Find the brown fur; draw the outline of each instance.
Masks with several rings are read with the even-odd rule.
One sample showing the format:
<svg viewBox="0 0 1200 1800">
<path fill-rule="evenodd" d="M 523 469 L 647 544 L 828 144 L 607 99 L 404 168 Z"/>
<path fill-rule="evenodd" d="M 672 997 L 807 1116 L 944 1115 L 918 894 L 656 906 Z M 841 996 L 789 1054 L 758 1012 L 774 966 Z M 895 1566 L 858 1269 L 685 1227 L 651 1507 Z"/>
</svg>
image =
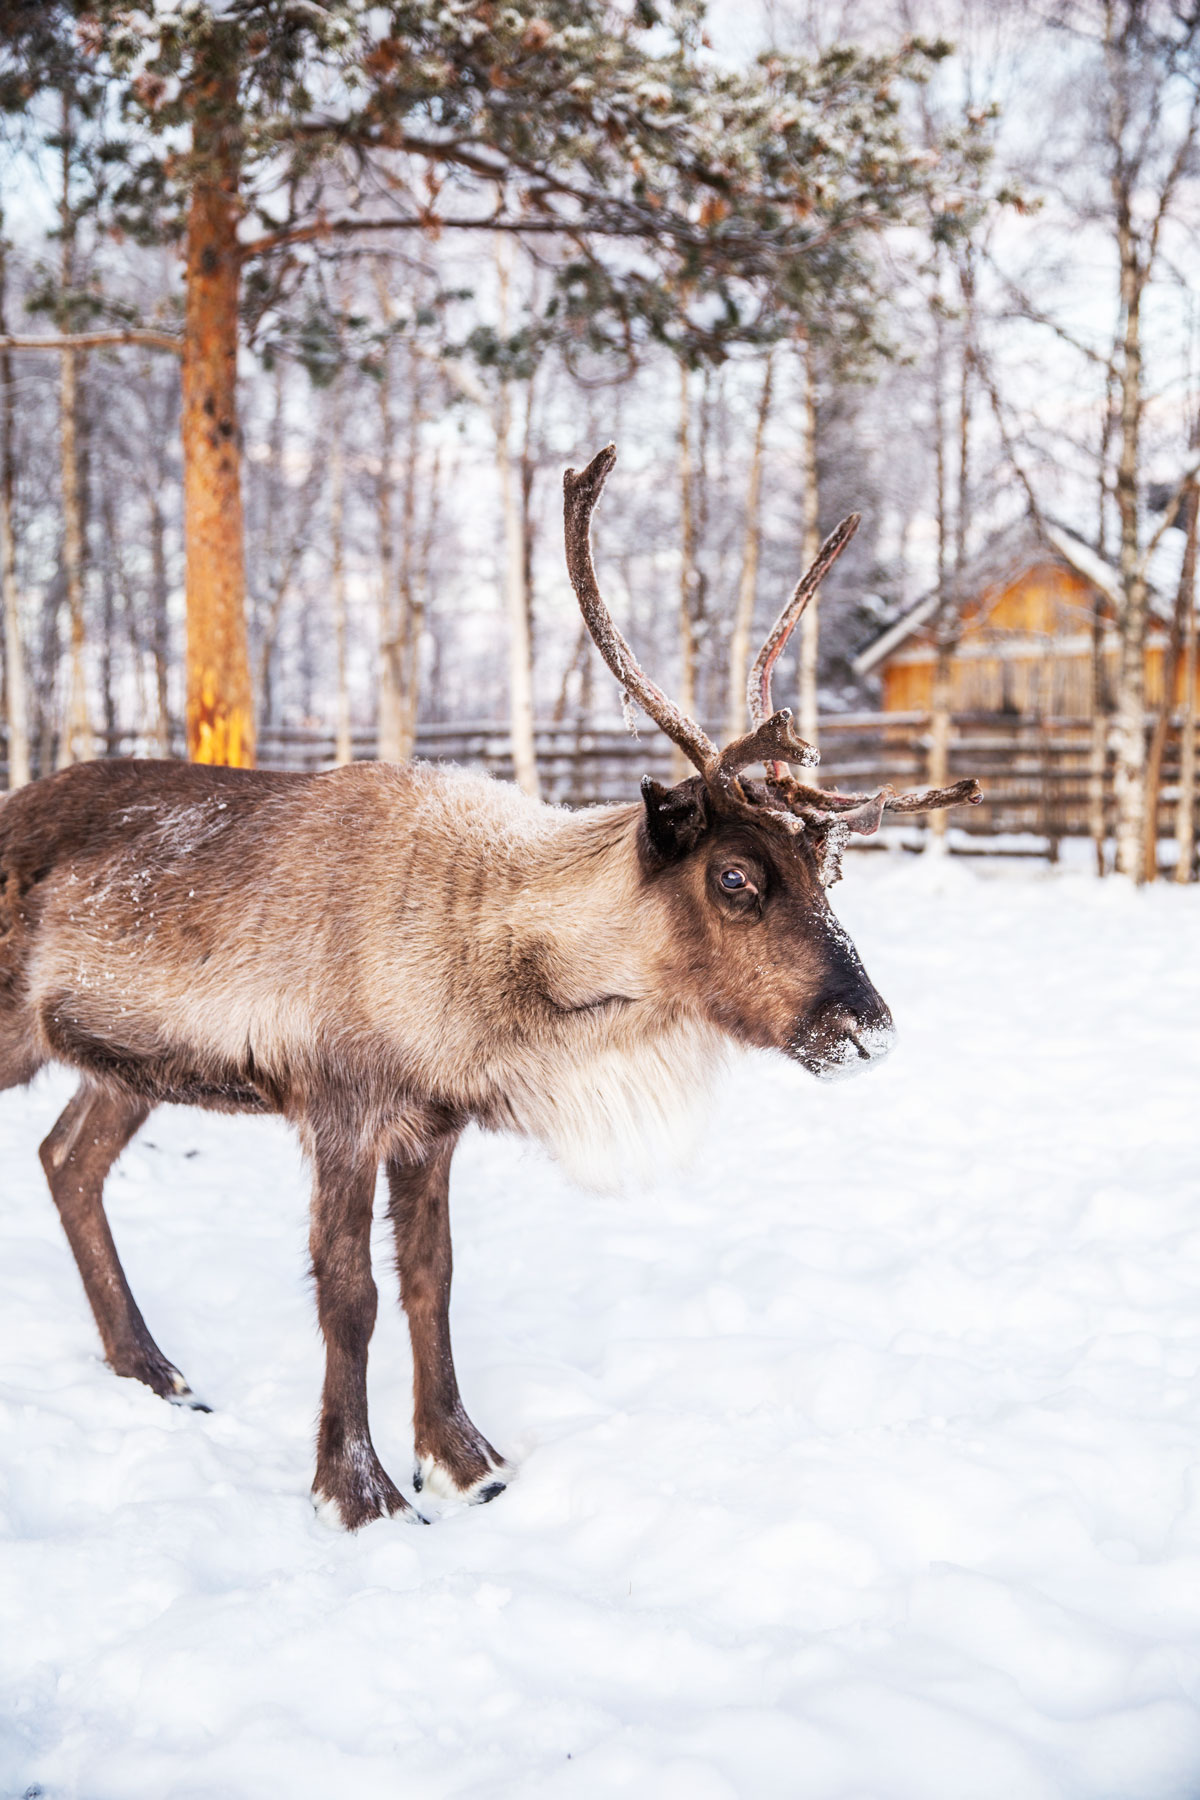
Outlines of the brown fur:
<svg viewBox="0 0 1200 1800">
<path fill-rule="evenodd" d="M 747 809 L 725 818 L 687 783 L 660 801 L 572 814 L 541 806 L 490 780 L 430 769 L 361 765 L 317 776 L 292 776 L 130 761 L 77 766 L 20 791 L 0 804 L 0 1088 L 23 1083 L 52 1059 L 79 1070 L 82 1086 L 43 1147 L 43 1160 L 111 1365 L 171 1397 L 188 1397 L 186 1383 L 153 1343 L 125 1282 L 101 1204 L 106 1170 L 158 1102 L 282 1114 L 297 1124 L 314 1170 L 311 1250 L 327 1358 L 314 1490 L 349 1527 L 408 1507 L 375 1458 L 367 1423 L 365 1369 L 377 1298 L 368 1257 L 371 1205 L 378 1164 L 387 1166 L 401 1290 L 413 1338 L 417 1466 L 424 1485 L 478 1500 L 500 1490 L 507 1468 L 462 1411 L 446 1317 L 451 1265 L 446 1196 L 453 1145 L 468 1120 L 539 1137 L 586 1179 L 606 1156 L 627 1174 L 637 1145 L 694 1100 L 728 1040 L 785 1050 L 821 1073 L 869 1060 L 884 1047 L 891 1020 L 826 903 L 810 846 Z M 732 864 L 746 872 L 747 891 L 727 894 L 719 877 Z"/>
</svg>

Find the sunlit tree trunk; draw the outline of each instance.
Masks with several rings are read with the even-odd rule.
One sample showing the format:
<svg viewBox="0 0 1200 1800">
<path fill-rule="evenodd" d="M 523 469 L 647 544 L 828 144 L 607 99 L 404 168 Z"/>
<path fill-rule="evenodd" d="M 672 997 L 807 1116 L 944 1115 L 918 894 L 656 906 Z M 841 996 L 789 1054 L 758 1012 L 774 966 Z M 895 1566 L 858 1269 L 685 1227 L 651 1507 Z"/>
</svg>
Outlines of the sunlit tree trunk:
<svg viewBox="0 0 1200 1800">
<path fill-rule="evenodd" d="M 239 432 L 236 389 L 240 263 L 237 239 L 239 212 L 236 78 L 219 60 L 238 51 L 225 32 L 217 32 L 210 79 L 193 119 L 193 148 L 204 170 L 193 187 L 187 222 L 185 341 L 182 368 L 182 430 L 184 457 L 184 513 L 187 559 L 187 748 L 192 761 L 250 767 L 255 743 L 245 612 L 245 580 Z"/>
<path fill-rule="evenodd" d="M 802 423 L 802 471 L 804 484 L 802 557 L 804 567 L 810 567 L 820 548 L 819 518 L 820 506 L 818 471 L 818 427 L 815 360 L 811 338 L 806 335 L 801 343 L 801 364 L 803 388 Z M 814 747 L 818 744 L 819 720 L 818 684 L 820 619 L 819 615 L 820 591 L 814 592 L 800 620 L 798 660 L 798 727 L 800 736 Z"/>
<path fill-rule="evenodd" d="M 7 353 L 0 354 L 0 586 L 2 590 L 8 777 L 9 789 L 26 784 L 31 775 L 25 663 L 21 638 L 14 516 L 16 456 L 11 358 Z M 4 244 L 0 237 L 0 335 L 6 330 L 4 303 Z"/>
<path fill-rule="evenodd" d="M 755 608 L 760 540 L 760 512 L 762 457 L 765 432 L 772 398 L 773 354 L 769 353 L 766 359 L 756 419 L 747 492 L 742 561 L 734 623 L 730 641 L 727 713 L 727 735 L 732 739 L 747 729 L 747 706 L 746 687 L 749 664 L 750 639 Z"/>
</svg>

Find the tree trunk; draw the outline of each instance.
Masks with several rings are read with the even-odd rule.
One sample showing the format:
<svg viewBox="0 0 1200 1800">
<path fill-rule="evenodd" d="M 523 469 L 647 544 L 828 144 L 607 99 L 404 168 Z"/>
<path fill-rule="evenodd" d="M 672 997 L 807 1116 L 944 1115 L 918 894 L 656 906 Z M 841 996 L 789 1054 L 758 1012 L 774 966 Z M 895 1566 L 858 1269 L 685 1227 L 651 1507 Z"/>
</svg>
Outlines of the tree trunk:
<svg viewBox="0 0 1200 1800">
<path fill-rule="evenodd" d="M 335 766 L 344 766 L 352 762 L 347 657 L 347 617 L 345 567 L 345 456 L 344 433 L 344 380 L 340 371 L 330 389 L 331 432 L 330 465 L 330 512 L 331 580 L 336 676 L 336 723 L 334 758 Z"/>
<path fill-rule="evenodd" d="M 105 752 L 110 755 L 116 752 L 119 729 L 114 662 L 117 639 L 117 591 L 119 576 L 119 537 L 115 510 L 110 489 L 106 489 L 102 510 L 102 522 L 104 541 L 101 567 L 103 635 L 101 647 L 101 683 L 105 736 Z"/>
<path fill-rule="evenodd" d="M 164 757 L 170 754 L 171 743 L 168 688 L 169 658 L 168 579 L 165 534 L 165 519 L 159 495 L 155 490 L 150 500 L 151 591 L 152 607 L 152 648 L 155 676 L 156 706 L 156 736 L 159 753 Z"/>
<path fill-rule="evenodd" d="M 1195 854 L 1196 797 L 1197 657 L 1197 629 L 1195 587 L 1195 541 L 1200 497 L 1193 488 L 1190 521 L 1191 565 L 1191 585 L 1186 597 L 1182 664 L 1184 685 L 1181 724 L 1179 795 L 1175 820 L 1175 833 L 1178 852 L 1175 873 L 1175 882 L 1184 883 L 1191 881 Z"/>
<path fill-rule="evenodd" d="M 78 450 L 78 356 L 74 350 L 60 354 L 60 476 L 63 517 L 62 555 L 69 620 L 69 661 L 68 690 L 58 756 L 59 767 L 90 759 L 96 753 L 88 718 L 86 682 L 86 624 L 84 610 L 84 549 L 82 497 Z M 71 203 L 70 181 L 73 146 L 70 88 L 64 87 L 61 97 L 60 289 L 59 324 L 64 333 L 71 328 L 70 298 L 74 283 L 75 217 Z"/>
<path fill-rule="evenodd" d="M 519 488 L 522 528 L 523 560 L 523 584 L 528 614 L 528 626 L 531 649 L 531 665 L 536 653 L 534 607 L 534 561 L 537 527 L 532 503 L 536 466 L 533 450 L 533 428 L 536 372 L 525 382 L 525 403 L 519 457 Z"/>
<path fill-rule="evenodd" d="M 1163 760 L 1173 711 L 1189 611 L 1192 607 L 1195 583 L 1197 490 L 1194 485 L 1187 488 L 1179 503 L 1186 509 L 1186 539 L 1172 619 L 1163 659 L 1162 691 L 1156 712 L 1147 760 L 1142 881 L 1149 883 L 1156 880 L 1158 871 L 1158 819 Z"/>
<path fill-rule="evenodd" d="M 680 496 L 680 553 L 679 620 L 680 662 L 679 707 L 686 716 L 694 718 L 696 713 L 697 653 L 695 612 L 696 588 L 696 540 L 691 435 L 690 381 L 686 363 L 680 361 L 680 407 L 678 433 Z M 691 763 L 677 746 L 673 746 L 671 761 L 673 778 L 678 781 L 693 772 Z"/>
<path fill-rule="evenodd" d="M 21 640 L 14 515 L 16 458 L 11 357 L 6 353 L 0 354 L 0 585 L 2 589 L 8 778 L 10 790 L 27 783 L 31 774 L 25 665 Z M 4 311 L 4 243 L 0 238 L 0 334 L 6 330 Z"/>
<path fill-rule="evenodd" d="M 396 616 L 391 649 L 398 706 L 398 759 L 407 761 L 414 753 L 419 704 L 420 649 L 424 615 L 424 576 L 430 552 L 429 541 L 436 510 L 437 457 L 426 511 L 427 540 L 423 549 L 417 547 L 417 499 L 422 419 L 421 393 L 415 353 L 410 353 L 410 400 L 401 520 L 401 544 Z"/>
<path fill-rule="evenodd" d="M 510 732 L 515 780 L 525 793 L 538 797 L 538 775 L 535 750 L 531 620 L 529 597 L 526 585 L 526 557 L 523 508 L 511 450 L 512 400 L 510 381 L 501 379 L 493 417 L 496 463 L 499 486 L 505 545 L 503 582 L 509 641 Z M 499 291 L 500 336 L 507 335 L 510 270 L 510 247 L 498 236 L 494 248 Z"/>
<path fill-rule="evenodd" d="M 408 599 L 406 648 L 405 652 L 402 723 L 405 759 L 412 757 L 415 751 L 419 712 L 420 686 L 420 653 L 424 632 L 434 546 L 439 528 L 441 484 L 441 448 L 435 448 L 428 477 L 425 527 L 416 566 L 412 567 Z M 414 403 L 412 483 L 415 489 L 416 475 L 416 449 L 421 415 L 418 406 Z"/>
<path fill-rule="evenodd" d="M 957 637 L 955 608 L 947 592 L 949 552 L 948 496 L 946 475 L 944 386 L 945 382 L 945 329 L 939 294 L 934 310 L 935 338 L 933 409 L 935 444 L 935 499 L 937 538 L 937 574 L 938 606 L 934 621 L 936 652 L 931 700 L 930 729 L 927 763 L 927 779 L 930 786 L 945 786 L 948 780 L 951 721 L 953 658 Z M 933 856 L 946 855 L 947 812 L 935 811 L 927 819 L 926 851 Z"/>
<path fill-rule="evenodd" d="M 948 554 L 948 509 L 945 461 L 945 426 L 943 408 L 944 346 L 943 314 L 936 313 L 937 336 L 934 409 L 936 439 L 935 453 L 938 542 L 938 577 L 941 599 L 935 623 L 936 653 L 933 678 L 927 779 L 932 787 L 948 785 L 952 724 L 953 666 L 959 638 L 961 593 L 946 594 Z M 970 512 L 970 435 L 972 411 L 973 332 L 975 283 L 969 244 L 958 267 L 964 320 L 959 389 L 957 499 L 955 515 L 954 564 L 956 578 L 965 566 Z M 949 814 L 937 810 L 928 818 L 928 849 L 935 855 L 945 855 Z"/>
<path fill-rule="evenodd" d="M 727 714 L 727 735 L 732 740 L 747 729 L 747 686 L 750 640 L 755 608 L 760 540 L 760 503 L 763 442 L 772 398 L 773 353 L 769 352 L 766 359 L 754 434 L 747 492 L 742 562 L 735 616 L 730 642 Z"/>
<path fill-rule="evenodd" d="M 969 239 L 963 246 L 959 262 L 959 281 L 963 315 L 959 397 L 959 453 L 954 564 L 957 575 L 965 565 L 971 513 L 971 434 L 973 389 L 975 326 L 975 279 L 972 248 Z"/>
<path fill-rule="evenodd" d="M 1093 606 L 1091 654 L 1091 724 L 1088 769 L 1088 828 L 1094 851 L 1097 877 L 1102 878 L 1107 874 L 1106 851 L 1107 826 L 1105 800 L 1105 788 L 1110 718 L 1110 707 L 1104 661 L 1104 625 L 1101 596 L 1097 593 Z"/>
<path fill-rule="evenodd" d="M 526 793 L 538 796 L 538 775 L 535 756 L 531 636 L 525 580 L 525 553 L 522 508 L 510 450 L 511 400 L 510 383 L 503 381 L 495 411 L 495 451 L 504 529 L 504 590 L 509 639 L 510 727 L 515 781 Z"/>
<path fill-rule="evenodd" d="M 818 426 L 814 354 L 810 337 L 806 335 L 800 348 L 803 383 L 802 448 L 804 488 L 802 560 L 807 569 L 815 559 L 820 546 L 819 520 L 820 504 L 818 477 Z M 801 618 L 799 627 L 798 710 L 798 735 L 815 748 L 818 743 L 819 606 L 820 596 L 818 591 L 813 593 Z"/>
<path fill-rule="evenodd" d="M 377 393 L 379 416 L 379 471 L 376 483 L 376 508 L 378 528 L 379 593 L 378 606 L 378 715 L 376 752 L 378 760 L 393 763 L 405 760 L 402 739 L 402 674 L 400 664 L 400 646 L 395 616 L 396 600 L 395 540 L 393 526 L 393 479 L 395 439 L 391 402 L 391 350 L 385 345 Z M 386 304 L 386 287 L 381 274 L 377 285 Z"/>
<path fill-rule="evenodd" d="M 1140 471 L 1141 375 L 1140 310 L 1145 275 L 1139 266 L 1137 245 L 1122 194 L 1118 230 L 1122 306 L 1124 317 L 1120 379 L 1120 447 L 1116 483 L 1116 495 L 1120 524 L 1119 564 L 1121 595 L 1118 623 L 1119 644 L 1114 723 L 1115 759 L 1114 777 L 1116 868 L 1137 882 L 1144 878 L 1143 844 L 1146 812 L 1145 647 L 1148 611 L 1146 583 L 1140 556 L 1138 479 Z"/>
<path fill-rule="evenodd" d="M 185 337 L 182 364 L 182 420 L 187 610 L 187 747 L 193 761 L 234 766 L 252 766 L 255 742 L 245 612 L 244 542 L 236 384 L 238 347 L 240 263 L 237 239 L 239 158 L 236 75 L 221 63 L 222 54 L 232 62 L 239 50 L 221 30 L 209 82 L 193 121 L 193 148 L 203 167 L 192 191 L 187 224 Z"/>
<path fill-rule="evenodd" d="M 63 509 L 63 534 L 62 551 L 69 624 L 68 691 L 58 757 L 58 767 L 91 759 L 96 751 L 89 720 L 86 685 L 86 623 L 84 609 L 83 522 L 78 460 L 77 429 L 78 418 L 76 353 L 68 350 L 60 355 L 60 472 Z"/>
<path fill-rule="evenodd" d="M 411 595 L 402 582 L 398 593 L 394 525 L 395 425 L 392 408 L 392 347 L 384 342 L 377 395 L 379 415 L 379 471 L 376 487 L 379 569 L 377 758 L 386 762 L 402 762 L 413 754 L 406 730 L 405 667 L 408 629 L 411 615 Z M 386 263 L 381 257 L 374 266 L 375 283 L 380 315 L 385 327 L 391 324 L 393 313 Z M 406 467 L 405 526 L 408 563 L 405 582 L 411 574 L 411 506 L 415 492 L 415 469 Z M 419 419 L 419 378 L 415 356 L 410 349 L 410 407 Z M 410 458 L 416 458 L 416 430 L 409 445 Z M 404 617 L 396 616 L 402 606 Z"/>
</svg>

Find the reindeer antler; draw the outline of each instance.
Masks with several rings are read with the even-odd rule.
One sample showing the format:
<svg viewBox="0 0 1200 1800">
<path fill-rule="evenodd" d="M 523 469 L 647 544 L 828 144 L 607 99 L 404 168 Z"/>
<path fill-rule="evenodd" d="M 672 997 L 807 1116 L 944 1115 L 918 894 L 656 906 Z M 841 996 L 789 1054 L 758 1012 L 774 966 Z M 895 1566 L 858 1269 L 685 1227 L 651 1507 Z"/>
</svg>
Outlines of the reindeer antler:
<svg viewBox="0 0 1200 1800">
<path fill-rule="evenodd" d="M 747 703 L 752 724 L 757 727 L 771 714 L 771 677 L 774 666 L 814 593 L 857 530 L 862 515 L 853 513 L 844 518 L 823 542 L 813 563 L 802 577 L 765 639 L 747 680 Z"/>
<path fill-rule="evenodd" d="M 808 828 L 815 833 L 823 880 L 828 884 L 839 877 L 841 851 L 850 833 L 872 834 L 885 813 L 913 814 L 983 799 L 977 782 L 969 779 L 944 788 L 898 795 L 887 785 L 874 794 L 842 794 L 804 785 L 788 774 L 788 764 L 815 766 L 819 753 L 796 733 L 789 708 L 771 712 L 771 679 L 773 667 L 812 596 L 858 528 L 860 514 L 849 514 L 827 538 L 768 634 L 751 670 L 746 691 L 753 730 L 720 751 L 698 724 L 682 712 L 644 671 L 615 623 L 598 587 L 590 546 L 590 519 L 617 456 L 611 442 L 581 471 L 569 468 L 564 475 L 564 524 L 567 567 L 587 627 L 604 660 L 622 688 L 687 756 L 725 807 L 769 814 L 794 832 Z M 762 804 L 763 787 L 749 789 L 737 779 L 742 770 L 760 762 L 766 767 L 768 804 Z"/>
<path fill-rule="evenodd" d="M 752 732 L 736 740 L 720 752 L 707 774 L 707 779 L 733 798 L 741 798 L 740 786 L 735 779 L 740 770 L 760 762 L 765 764 L 769 772 L 774 769 L 784 773 L 788 762 L 814 767 L 819 754 L 795 732 L 791 709 L 783 708 L 758 722 Z"/>
<path fill-rule="evenodd" d="M 588 630 L 605 661 L 626 694 L 634 699 L 705 777 L 718 761 L 719 751 L 699 725 L 685 715 L 645 673 L 612 618 L 597 584 L 590 546 L 590 518 L 616 459 L 615 444 L 606 445 L 581 472 L 569 468 L 564 475 L 564 528 L 568 571 Z"/>
<path fill-rule="evenodd" d="M 983 800 L 978 782 L 970 778 L 944 788 L 898 795 L 887 785 L 873 795 L 862 793 L 843 794 L 802 785 L 788 774 L 786 762 L 818 763 L 818 753 L 792 733 L 790 743 L 780 733 L 769 734 L 766 728 L 791 714 L 770 714 L 772 669 L 817 588 L 855 533 L 861 520 L 859 513 L 848 515 L 823 542 L 816 558 L 799 582 L 766 638 L 747 680 L 747 703 L 754 732 L 725 751 L 725 757 L 739 754 L 742 748 L 779 740 L 786 760 L 765 758 L 768 790 L 785 805 L 788 813 L 809 825 L 821 828 L 828 845 L 826 884 L 840 874 L 840 853 L 848 833 L 871 835 L 877 830 L 885 813 L 914 814 Z M 805 755 L 797 757 L 794 746 L 802 745 Z M 757 759 L 746 755 L 743 764 Z"/>
</svg>

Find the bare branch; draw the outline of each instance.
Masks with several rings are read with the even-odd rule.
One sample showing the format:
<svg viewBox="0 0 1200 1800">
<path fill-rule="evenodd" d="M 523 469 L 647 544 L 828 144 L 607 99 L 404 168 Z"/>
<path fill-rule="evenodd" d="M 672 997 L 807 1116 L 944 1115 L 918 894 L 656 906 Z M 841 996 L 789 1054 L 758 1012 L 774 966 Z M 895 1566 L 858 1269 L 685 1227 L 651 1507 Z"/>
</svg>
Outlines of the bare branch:
<svg viewBox="0 0 1200 1800">
<path fill-rule="evenodd" d="M 1057 320 L 1037 307 L 1029 295 L 1004 273 L 991 253 L 984 249 L 983 255 L 991 270 L 1004 287 L 1014 311 L 1004 316 L 1025 319 L 1049 330 L 1062 341 L 1087 360 L 1106 370 L 1113 366 L 1113 356 L 1106 356 L 1079 339 Z"/>
<path fill-rule="evenodd" d="M 8 335 L 0 336 L 0 349 L 19 351 L 69 351 L 137 345 L 163 350 L 179 356 L 183 355 L 184 341 L 181 335 L 153 329 L 154 328 L 132 328 L 52 335 L 41 337 Z"/>
<path fill-rule="evenodd" d="M 445 217 L 422 212 L 418 214 L 366 219 L 355 217 L 319 220 L 307 225 L 280 229 L 239 245 L 239 257 L 243 262 L 288 246 L 376 231 L 408 231 L 481 230 L 514 234 L 561 235 L 569 229 L 568 222 L 552 218 L 506 219 L 492 215 L 473 217 Z"/>
<path fill-rule="evenodd" d="M 977 349 L 975 356 L 975 367 L 989 399 L 1006 456 L 1024 491 L 1029 505 L 1031 517 L 1039 531 L 1043 528 L 1042 516 L 1033 485 L 1023 465 L 1018 458 L 1006 424 L 1001 400 L 987 358 Z"/>
<path fill-rule="evenodd" d="M 1138 574 L 1144 574 L 1149 561 L 1165 533 L 1174 521 L 1178 505 L 1187 489 L 1194 483 L 1200 471 L 1200 458 L 1196 458 L 1188 467 L 1166 502 L 1162 521 L 1144 547 L 1138 565 Z"/>
<path fill-rule="evenodd" d="M 1177 186 L 1185 170 L 1195 144 L 1197 130 L 1200 125 L 1200 85 L 1194 88 L 1186 127 L 1160 191 L 1147 245 L 1145 267 L 1148 273 L 1154 261 L 1162 228 Z"/>
</svg>

